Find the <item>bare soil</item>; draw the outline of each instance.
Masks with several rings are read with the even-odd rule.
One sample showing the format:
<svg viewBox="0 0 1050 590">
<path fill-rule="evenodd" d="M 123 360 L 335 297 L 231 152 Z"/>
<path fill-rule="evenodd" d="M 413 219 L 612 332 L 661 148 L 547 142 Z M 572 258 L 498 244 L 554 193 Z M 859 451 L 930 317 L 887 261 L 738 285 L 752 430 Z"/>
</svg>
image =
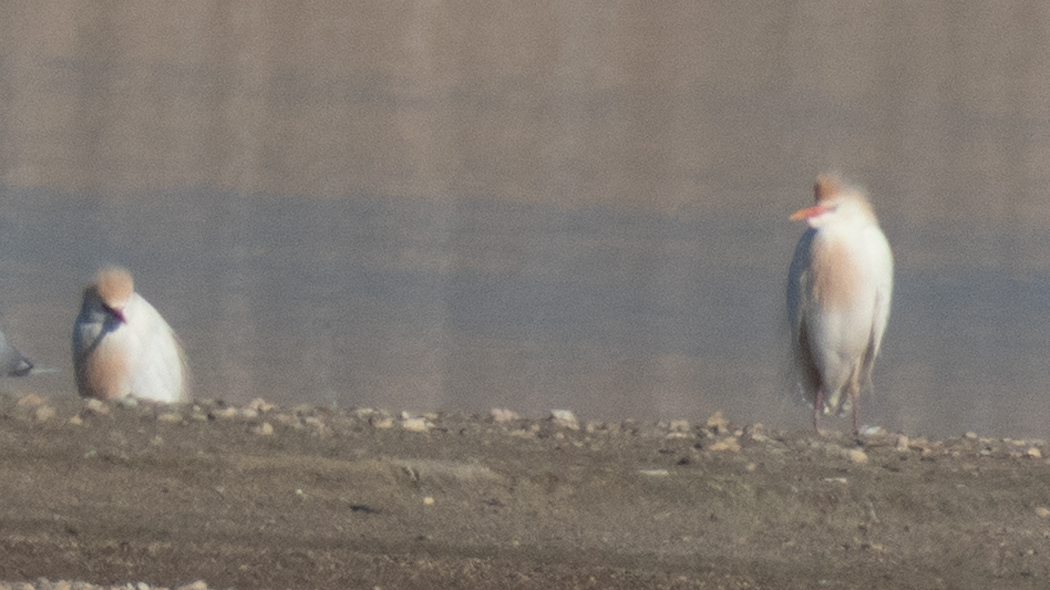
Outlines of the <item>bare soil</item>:
<svg viewBox="0 0 1050 590">
<path fill-rule="evenodd" d="M 73 398 L 51 399 L 0 398 L 0 580 L 66 579 L 105 584 L 137 582 L 173 587 L 200 579 L 217 588 L 435 588 L 966 589 L 1050 587 L 1050 474 L 1041 441 L 989 440 L 972 435 L 944 441 L 909 440 L 896 434 L 872 433 L 857 442 L 841 433 L 777 432 L 754 426 L 740 428 L 716 418 L 710 424 L 562 423 L 550 418 L 497 420 L 492 416 L 431 415 L 413 421 L 371 410 L 337 411 L 315 408 L 230 408 L 215 402 L 174 408 L 96 404 Z"/>
</svg>

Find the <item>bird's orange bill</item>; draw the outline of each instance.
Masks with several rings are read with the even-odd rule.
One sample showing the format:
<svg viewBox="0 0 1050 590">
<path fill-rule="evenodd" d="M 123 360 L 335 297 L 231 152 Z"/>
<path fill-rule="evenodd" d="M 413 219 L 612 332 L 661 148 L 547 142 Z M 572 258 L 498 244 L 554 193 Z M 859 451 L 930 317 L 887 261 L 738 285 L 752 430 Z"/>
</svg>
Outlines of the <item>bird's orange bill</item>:
<svg viewBox="0 0 1050 590">
<path fill-rule="evenodd" d="M 801 209 L 792 214 L 789 218 L 790 221 L 799 221 L 807 219 L 826 213 L 830 209 L 820 204 Z"/>
</svg>

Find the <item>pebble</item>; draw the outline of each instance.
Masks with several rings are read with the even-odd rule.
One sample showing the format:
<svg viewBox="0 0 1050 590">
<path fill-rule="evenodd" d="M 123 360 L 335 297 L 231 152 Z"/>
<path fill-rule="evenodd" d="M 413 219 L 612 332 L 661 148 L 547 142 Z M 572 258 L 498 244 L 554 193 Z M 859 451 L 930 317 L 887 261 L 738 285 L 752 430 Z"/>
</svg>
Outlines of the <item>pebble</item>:
<svg viewBox="0 0 1050 590">
<path fill-rule="evenodd" d="M 418 432 L 420 433 L 429 431 L 432 426 L 425 418 L 419 417 L 402 419 L 401 425 L 402 429 L 409 432 Z"/>
<path fill-rule="evenodd" d="M 298 417 L 291 414 L 283 413 L 278 413 L 271 417 L 273 421 L 284 426 L 293 427 L 301 427 L 302 425 Z"/>
<path fill-rule="evenodd" d="M 177 412 L 165 412 L 157 416 L 157 421 L 163 423 L 169 423 L 173 424 L 182 422 L 182 415 Z"/>
<path fill-rule="evenodd" d="M 1042 456 L 1040 449 L 1036 447 L 1030 447 L 1025 451 L 1025 455 L 1032 458 L 1041 458 Z"/>
<path fill-rule="evenodd" d="M 235 407 L 226 407 L 222 408 L 217 408 L 211 411 L 211 416 L 217 419 L 229 419 L 233 418 L 238 415 L 239 409 Z"/>
<path fill-rule="evenodd" d="M 274 434 L 274 429 L 272 425 L 268 422 L 263 422 L 260 424 L 255 425 L 249 430 L 254 434 L 264 436 L 270 436 Z"/>
<path fill-rule="evenodd" d="M 46 422 L 56 415 L 56 409 L 47 405 L 42 405 L 36 408 L 34 415 L 36 423 L 42 423 Z"/>
<path fill-rule="evenodd" d="M 577 418 L 571 410 L 559 410 L 551 410 L 551 419 L 557 426 L 571 430 L 579 430 L 579 423 Z"/>
<path fill-rule="evenodd" d="M 672 420 L 669 424 L 669 429 L 671 432 L 682 433 L 688 433 L 690 430 L 690 424 L 688 420 L 681 419 L 683 420 Z"/>
<path fill-rule="evenodd" d="M 865 464 L 869 461 L 868 456 L 863 449 L 855 448 L 848 451 L 848 456 L 853 463 L 860 464 Z"/>
<path fill-rule="evenodd" d="M 706 450 L 715 451 L 720 451 L 739 452 L 741 449 L 738 439 L 734 437 L 730 437 L 716 442 L 706 448 Z"/>
<path fill-rule="evenodd" d="M 16 405 L 24 407 L 35 407 L 44 404 L 44 400 L 40 396 L 36 394 L 31 393 L 23 396 L 19 399 Z"/>
<path fill-rule="evenodd" d="M 729 422 L 723 415 L 722 411 L 717 411 L 709 417 L 706 423 L 706 426 L 717 434 L 728 432 L 730 428 Z"/>
<path fill-rule="evenodd" d="M 503 408 L 494 408 L 490 410 L 490 415 L 495 423 L 502 424 L 519 420 L 521 418 L 519 414 L 511 410 Z"/>
<path fill-rule="evenodd" d="M 259 413 L 264 413 L 268 412 L 276 407 L 275 405 L 266 401 L 261 398 L 255 398 L 248 403 L 246 407 L 250 409 L 254 410 Z"/>
<path fill-rule="evenodd" d="M 98 415 L 107 415 L 110 413 L 110 409 L 108 405 L 100 400 L 91 398 L 85 402 L 85 410 L 90 413 Z"/>
<path fill-rule="evenodd" d="M 323 420 L 323 419 L 317 416 L 308 416 L 303 418 L 303 422 L 306 426 L 314 429 L 315 431 L 320 432 L 324 431 L 326 429 L 326 425 Z"/>
</svg>

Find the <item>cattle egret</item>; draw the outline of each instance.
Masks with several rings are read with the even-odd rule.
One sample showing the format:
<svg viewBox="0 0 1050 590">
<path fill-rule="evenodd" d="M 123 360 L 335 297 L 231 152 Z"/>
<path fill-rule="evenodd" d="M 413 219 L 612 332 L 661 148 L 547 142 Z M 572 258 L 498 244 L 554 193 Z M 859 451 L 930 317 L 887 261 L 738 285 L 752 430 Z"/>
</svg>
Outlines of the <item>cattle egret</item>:
<svg viewBox="0 0 1050 590">
<path fill-rule="evenodd" d="M 870 385 L 872 368 L 887 324 L 891 304 L 893 266 L 892 253 L 871 206 L 863 192 L 832 176 L 821 175 L 815 185 L 816 205 L 796 211 L 790 218 L 793 222 L 805 220 L 809 226 L 797 245 L 789 274 L 787 299 L 799 385 L 814 407 L 814 426 L 818 431 L 821 412 L 842 414 L 851 409 L 854 435 L 858 433 L 858 399 L 862 385 Z"/>
<path fill-rule="evenodd" d="M 123 268 L 112 267 L 99 270 L 94 282 L 84 290 L 81 310 L 75 322 L 72 338 L 72 347 L 76 381 L 80 395 L 104 400 L 131 397 L 162 403 L 177 403 L 184 400 L 188 387 L 188 376 L 183 352 L 174 332 L 154 307 L 135 292 L 131 275 Z"/>
</svg>

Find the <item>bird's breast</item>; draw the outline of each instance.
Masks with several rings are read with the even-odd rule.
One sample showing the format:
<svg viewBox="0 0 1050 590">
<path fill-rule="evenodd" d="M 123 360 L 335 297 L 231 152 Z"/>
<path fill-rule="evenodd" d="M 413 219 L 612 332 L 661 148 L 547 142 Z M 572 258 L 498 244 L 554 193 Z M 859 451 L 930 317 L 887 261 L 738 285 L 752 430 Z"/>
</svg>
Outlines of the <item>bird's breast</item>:
<svg viewBox="0 0 1050 590">
<path fill-rule="evenodd" d="M 128 393 L 128 377 L 129 361 L 126 349 L 118 343 L 106 340 L 113 340 L 112 334 L 104 338 L 92 352 L 83 360 L 84 365 L 81 369 L 85 383 L 93 396 L 102 399 L 113 399 L 122 397 Z"/>
<path fill-rule="evenodd" d="M 848 241 L 840 239 L 815 241 L 812 255 L 810 271 L 811 276 L 812 300 L 823 309 L 847 309 L 853 306 L 863 294 L 864 272 L 856 254 Z"/>
</svg>

